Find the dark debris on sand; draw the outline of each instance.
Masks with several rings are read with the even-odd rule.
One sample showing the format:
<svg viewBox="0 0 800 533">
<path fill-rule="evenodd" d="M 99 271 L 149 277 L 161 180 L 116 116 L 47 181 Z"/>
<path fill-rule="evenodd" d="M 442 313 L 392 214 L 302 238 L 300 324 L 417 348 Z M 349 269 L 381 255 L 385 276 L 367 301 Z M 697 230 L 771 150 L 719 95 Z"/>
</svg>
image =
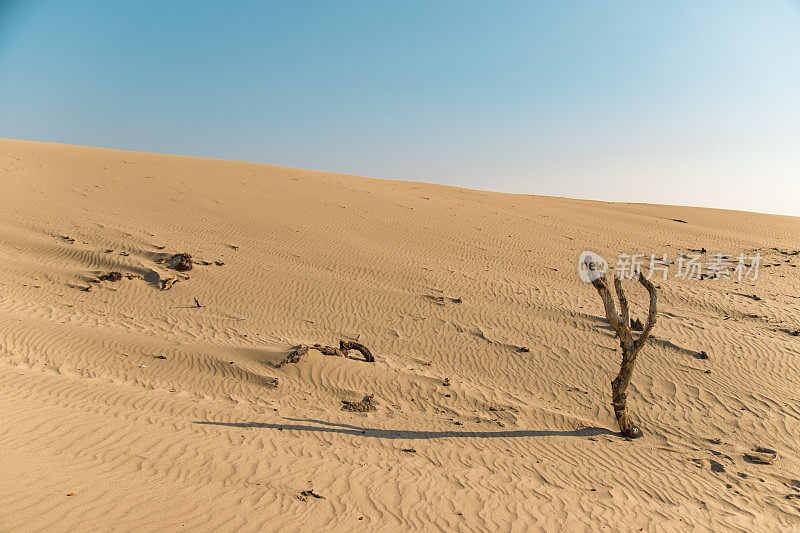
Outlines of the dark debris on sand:
<svg viewBox="0 0 800 533">
<path fill-rule="evenodd" d="M 321 495 L 314 492 L 312 488 L 308 490 L 303 491 L 298 495 L 298 499 L 302 501 L 308 501 L 308 498 L 311 497 L 319 499 L 326 499 L 325 497 Z"/>
<path fill-rule="evenodd" d="M 364 412 L 375 411 L 376 408 L 372 400 L 374 396 L 373 394 L 369 394 L 364 397 L 361 401 L 357 402 L 353 402 L 342 400 L 343 405 L 341 410 L 345 410 L 353 412 Z"/>
<path fill-rule="evenodd" d="M 170 268 L 177 271 L 188 271 L 192 269 L 193 263 L 192 256 L 187 253 L 177 253 L 162 259 L 157 263 L 164 264 Z"/>
<path fill-rule="evenodd" d="M 121 280 L 123 276 L 120 272 L 116 271 L 112 271 L 108 273 L 99 276 L 99 280 L 104 281 L 116 282 Z"/>
</svg>

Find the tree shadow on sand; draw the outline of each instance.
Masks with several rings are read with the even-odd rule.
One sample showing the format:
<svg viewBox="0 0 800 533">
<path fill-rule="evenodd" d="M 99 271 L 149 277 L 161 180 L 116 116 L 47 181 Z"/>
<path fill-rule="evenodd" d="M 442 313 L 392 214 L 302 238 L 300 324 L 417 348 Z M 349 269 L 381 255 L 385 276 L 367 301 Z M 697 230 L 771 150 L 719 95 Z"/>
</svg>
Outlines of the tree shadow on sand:
<svg viewBox="0 0 800 533">
<path fill-rule="evenodd" d="M 490 431 L 432 431 L 398 430 L 371 428 L 335 423 L 312 419 L 297 419 L 287 418 L 286 420 L 299 423 L 294 424 L 286 423 L 232 422 L 194 421 L 195 424 L 212 425 L 239 428 L 271 429 L 337 433 L 383 439 L 429 439 L 453 437 L 470 438 L 483 438 L 504 437 L 508 438 L 525 437 L 586 437 L 606 435 L 611 437 L 620 435 L 605 428 L 595 427 L 584 428 L 573 430 L 512 430 Z"/>
</svg>

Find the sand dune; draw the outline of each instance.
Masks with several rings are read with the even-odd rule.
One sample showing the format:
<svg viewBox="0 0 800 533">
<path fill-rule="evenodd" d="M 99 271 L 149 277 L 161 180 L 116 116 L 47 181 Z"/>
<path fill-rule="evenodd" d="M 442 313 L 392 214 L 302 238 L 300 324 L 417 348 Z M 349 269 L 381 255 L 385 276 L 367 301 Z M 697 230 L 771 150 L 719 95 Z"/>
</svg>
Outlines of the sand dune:
<svg viewBox="0 0 800 533">
<path fill-rule="evenodd" d="M 795 218 L 698 208 L 610 203 L 484 192 L 422 183 L 390 181 L 256 164 L 9 140 L 0 142 L 0 393 L 0 530 L 53 530 L 443 530 L 513 531 L 666 530 L 800 530 L 800 388 L 800 317 L 799 256 L 785 253 L 800 248 L 800 222 Z M 637 364 L 629 399 L 646 437 L 631 442 L 620 436 L 611 410 L 609 384 L 619 367 L 618 343 L 608 328 L 597 293 L 575 273 L 578 254 L 588 248 L 613 259 L 618 253 L 677 254 L 701 247 L 711 251 L 764 255 L 758 281 L 681 280 L 660 281 L 660 319 Z M 310 352 L 297 363 L 274 368 L 297 344 L 336 344 L 340 339 L 359 340 L 377 356 L 374 363 Z M 193 255 L 193 270 L 179 273 L 158 261 L 181 251 Z M 364 413 L 342 411 L 342 401 L 356 401 L 372 393 L 378 410 Z M 754 464 L 743 456 L 760 446 L 778 452 L 773 465 Z M 634 315 L 645 313 L 645 295 L 630 282 Z M 120 281 L 88 281 L 112 270 L 124 274 Z M 176 278 L 170 290 L 158 290 L 164 280 Z"/>
</svg>

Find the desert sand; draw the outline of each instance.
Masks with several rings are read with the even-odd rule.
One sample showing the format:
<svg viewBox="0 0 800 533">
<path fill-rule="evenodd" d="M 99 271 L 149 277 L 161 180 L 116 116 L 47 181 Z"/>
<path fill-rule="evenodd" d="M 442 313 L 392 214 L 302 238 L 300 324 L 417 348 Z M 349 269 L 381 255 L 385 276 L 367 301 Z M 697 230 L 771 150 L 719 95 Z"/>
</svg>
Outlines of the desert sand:
<svg viewBox="0 0 800 533">
<path fill-rule="evenodd" d="M 486 192 L 424 183 L 384 180 L 267 165 L 2 139 L 0 156 L 0 531 L 109 531 L 191 530 L 256 531 L 526 531 L 666 530 L 763 531 L 800 529 L 800 336 L 800 268 L 800 219 L 702 208 L 612 203 Z M 633 441 L 621 437 L 610 404 L 610 382 L 619 370 L 620 350 L 595 290 L 577 276 L 577 257 L 587 248 L 614 259 L 619 253 L 677 254 L 698 250 L 763 255 L 759 280 L 658 280 L 659 320 L 638 360 L 628 402 L 645 435 Z M 338 345 L 339 340 L 358 340 L 376 355 L 373 363 L 309 351 L 296 363 L 274 366 L 299 345 Z M 645 318 L 647 294 L 635 282 L 625 284 L 635 317 Z M 176 253 L 190 253 L 195 266 L 181 273 L 162 260 Z M 774 450 L 774 464 L 755 464 L 744 455 L 762 447 Z M 372 394 L 375 411 L 352 412 L 341 407 Z M 120 281 L 92 280 L 111 271 L 124 274 Z"/>
</svg>

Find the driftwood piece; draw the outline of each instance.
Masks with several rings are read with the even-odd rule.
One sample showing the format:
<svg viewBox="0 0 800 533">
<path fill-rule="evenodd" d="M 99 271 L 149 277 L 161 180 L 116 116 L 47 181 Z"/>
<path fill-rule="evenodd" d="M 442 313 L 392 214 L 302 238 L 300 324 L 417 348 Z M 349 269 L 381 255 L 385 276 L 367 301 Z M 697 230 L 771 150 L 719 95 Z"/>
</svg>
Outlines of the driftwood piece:
<svg viewBox="0 0 800 533">
<path fill-rule="evenodd" d="M 345 355 L 337 348 L 332 347 L 319 344 L 314 344 L 313 348 L 318 351 L 325 355 L 341 357 Z"/>
<path fill-rule="evenodd" d="M 364 358 L 365 362 L 374 362 L 375 359 L 370 350 L 363 345 L 357 342 L 340 340 L 340 348 L 344 353 L 345 356 L 347 356 L 350 350 L 356 350 L 360 352 Z"/>
<path fill-rule="evenodd" d="M 630 383 L 637 355 L 645 344 L 656 322 L 657 310 L 657 297 L 655 286 L 638 271 L 637 279 L 648 291 L 650 298 L 649 310 L 646 323 L 639 337 L 635 340 L 632 334 L 628 302 L 622 287 L 622 283 L 620 277 L 614 276 L 614 287 L 619 301 L 621 317 L 617 312 L 615 304 L 604 275 L 592 281 L 603 302 L 607 320 L 618 336 L 622 350 L 622 360 L 619 375 L 611 382 L 612 394 L 612 405 L 620 428 L 623 435 L 629 438 L 637 438 L 642 436 L 642 432 L 632 421 L 627 408 L 627 389 Z"/>
<path fill-rule="evenodd" d="M 357 342 L 351 341 L 340 340 L 339 348 L 318 344 L 311 346 L 301 345 L 294 349 L 286 358 L 275 366 L 279 368 L 287 364 L 299 362 L 300 358 L 308 353 L 309 349 L 314 349 L 325 355 L 350 358 L 349 353 L 352 349 L 360 352 L 365 362 L 375 362 L 374 356 L 367 347 Z"/>
</svg>

